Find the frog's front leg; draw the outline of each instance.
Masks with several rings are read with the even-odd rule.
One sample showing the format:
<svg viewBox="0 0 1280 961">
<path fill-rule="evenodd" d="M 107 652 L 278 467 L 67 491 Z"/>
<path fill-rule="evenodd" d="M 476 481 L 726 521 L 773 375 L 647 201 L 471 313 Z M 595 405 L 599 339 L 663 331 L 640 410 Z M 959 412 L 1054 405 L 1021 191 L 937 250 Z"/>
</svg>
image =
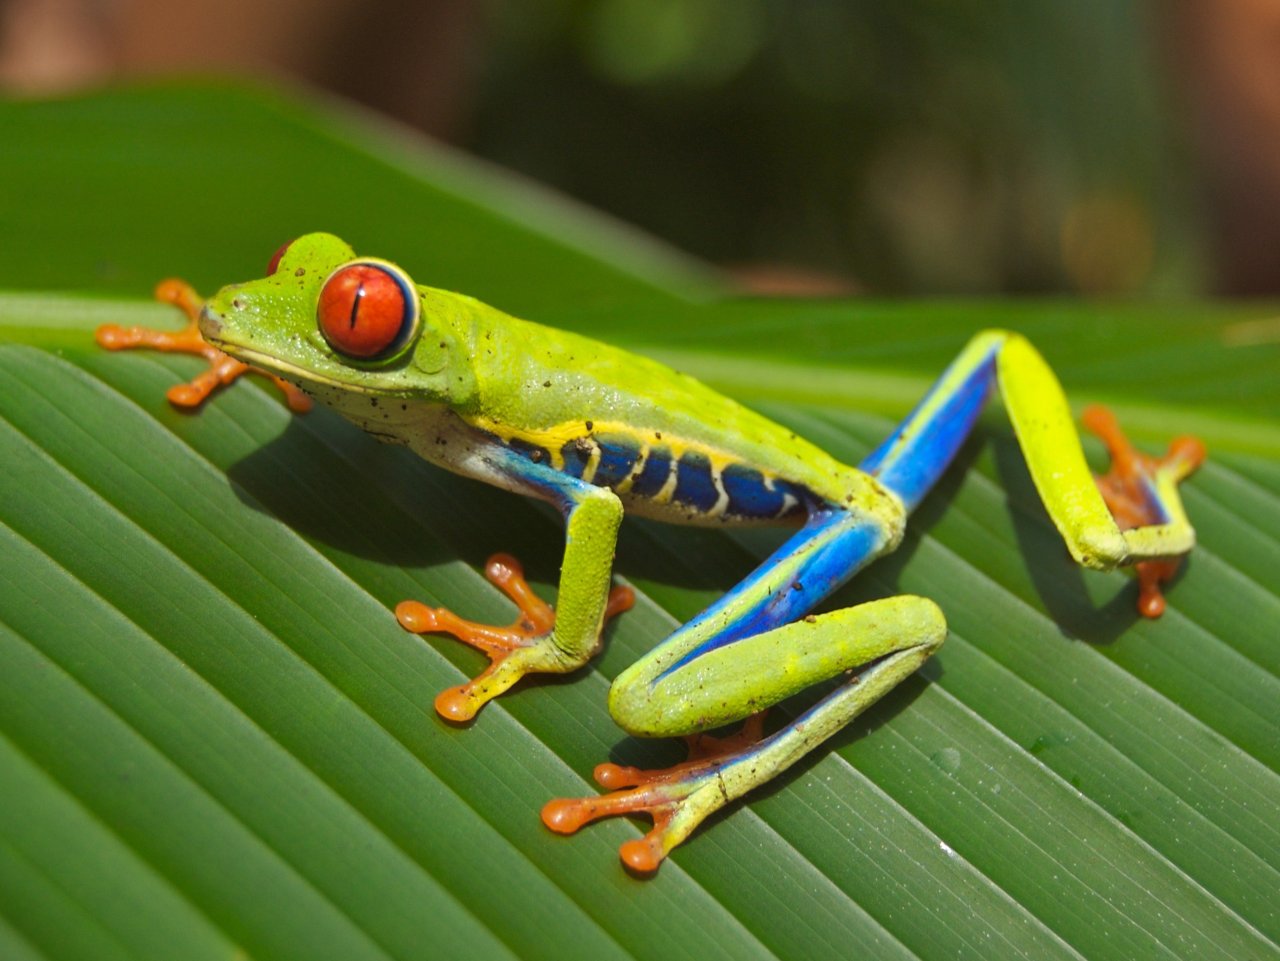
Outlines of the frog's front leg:
<svg viewBox="0 0 1280 961">
<path fill-rule="evenodd" d="M 598 649 L 604 620 L 631 607 L 635 593 L 628 587 L 609 588 L 616 538 L 624 509 L 614 493 L 543 465 L 526 459 L 495 443 L 481 454 L 474 472 L 492 483 L 554 503 L 566 517 L 566 544 L 555 610 L 536 596 L 525 581 L 519 563 L 507 555 L 496 555 L 486 564 L 486 577 L 515 602 L 521 614 L 510 627 L 497 627 L 466 621 L 446 609 L 432 608 L 413 600 L 399 603 L 395 614 L 403 628 L 415 633 L 447 633 L 487 654 L 491 665 L 473 680 L 442 692 L 434 702 L 442 717 L 460 722 L 472 719 L 482 706 L 529 673 L 567 673 L 585 664 Z"/>
<path fill-rule="evenodd" d="M 156 300 L 174 305 L 187 317 L 187 324 L 179 331 L 158 330 L 140 326 L 123 327 L 115 324 L 101 325 L 95 333 L 96 343 L 109 350 L 144 348 L 174 353 L 186 353 L 203 357 L 210 366 L 187 383 L 175 385 L 166 392 L 167 399 L 178 408 L 196 408 L 218 388 L 230 384 L 246 373 L 257 372 L 269 377 L 283 393 L 290 409 L 299 414 L 311 410 L 311 400 L 296 386 L 275 375 L 260 370 L 233 358 L 204 340 L 198 328 L 198 323 L 203 301 L 191 285 L 179 279 L 167 279 L 156 285 L 155 296 Z"/>
<path fill-rule="evenodd" d="M 852 672 L 850 677 L 796 720 L 768 737 L 731 738 L 722 748 L 665 771 L 643 772 L 608 764 L 596 768 L 597 781 L 614 792 L 605 796 L 551 801 L 543 810 L 543 820 L 552 830 L 568 834 L 594 819 L 620 814 L 649 813 L 655 826 L 643 839 L 626 843 L 619 854 L 631 869 L 648 873 L 708 815 L 777 775 L 839 730 L 915 670 L 942 644 L 947 628 L 936 604 L 917 596 L 898 596 L 816 616 L 799 616 L 872 559 L 893 548 L 900 537 L 902 512 L 891 494 L 884 493 L 883 516 L 865 516 L 829 506 L 816 511 L 804 527 L 743 582 L 618 677 L 611 690 L 610 711 L 629 733 L 647 736 L 690 735 L 751 716 L 817 683 Z"/>
</svg>

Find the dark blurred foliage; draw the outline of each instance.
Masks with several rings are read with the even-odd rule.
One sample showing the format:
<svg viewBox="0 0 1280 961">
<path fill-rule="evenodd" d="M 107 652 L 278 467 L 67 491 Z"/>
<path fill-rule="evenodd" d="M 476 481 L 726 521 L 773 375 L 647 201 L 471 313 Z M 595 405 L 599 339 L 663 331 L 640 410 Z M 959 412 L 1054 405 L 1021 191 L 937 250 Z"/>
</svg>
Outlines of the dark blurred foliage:
<svg viewBox="0 0 1280 961">
<path fill-rule="evenodd" d="M 0 83 L 14 90 L 45 91 L 141 73 L 207 70 L 286 74 L 344 94 L 550 185 L 737 273 L 748 287 L 773 291 L 904 293 L 1065 293 L 1173 296 L 1280 292 L 1280 3 L 1275 0 L 566 0 L 123 0 L 0 0 Z"/>
<path fill-rule="evenodd" d="M 834 274 L 876 292 L 1037 291 L 1192 292 L 1201 282 L 1189 211 L 1185 159 L 1174 143 L 1143 8 L 1130 0 L 1075 0 L 1071 3 L 1018 0 L 804 0 L 493 0 L 490 39 L 468 145 L 721 264 L 790 264 Z"/>
</svg>

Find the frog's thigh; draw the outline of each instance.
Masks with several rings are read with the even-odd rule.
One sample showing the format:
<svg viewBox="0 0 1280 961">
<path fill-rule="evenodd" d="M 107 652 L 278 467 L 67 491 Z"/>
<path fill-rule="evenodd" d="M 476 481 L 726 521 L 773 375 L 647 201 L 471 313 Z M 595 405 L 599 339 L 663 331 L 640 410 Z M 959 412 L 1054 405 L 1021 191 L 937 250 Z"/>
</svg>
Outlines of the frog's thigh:
<svg viewBox="0 0 1280 961">
<path fill-rule="evenodd" d="M 925 598 L 904 594 L 808 618 L 729 643 L 666 667 L 647 658 L 619 676 L 610 693 L 610 709 L 618 723 L 631 734 L 650 736 L 682 735 L 713 728 L 751 715 L 826 679 L 867 665 L 846 700 L 850 709 L 837 726 L 841 725 L 913 671 L 941 645 L 946 633 L 945 619 L 936 604 Z"/>
</svg>

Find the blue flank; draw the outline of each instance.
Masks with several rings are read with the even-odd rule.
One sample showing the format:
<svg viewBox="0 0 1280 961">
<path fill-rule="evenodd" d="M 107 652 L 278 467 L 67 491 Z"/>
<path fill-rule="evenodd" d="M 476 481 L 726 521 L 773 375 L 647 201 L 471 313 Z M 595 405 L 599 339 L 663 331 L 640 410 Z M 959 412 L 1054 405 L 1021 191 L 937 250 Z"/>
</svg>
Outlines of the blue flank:
<svg viewBox="0 0 1280 961">
<path fill-rule="evenodd" d="M 725 508 L 718 516 L 729 519 L 754 520 L 778 520 L 803 510 L 814 499 L 804 486 L 774 478 L 771 487 L 760 470 L 738 463 L 728 464 L 717 474 L 708 455 L 699 451 L 687 451 L 673 464 L 671 448 L 664 445 L 653 447 L 640 470 L 636 471 L 641 448 L 632 438 L 615 434 L 588 435 L 563 443 L 558 452 L 563 464 L 561 473 L 576 479 L 583 479 L 589 464 L 598 450 L 598 459 L 590 484 L 615 489 L 635 472 L 628 492 L 635 497 L 652 498 L 664 488 L 674 466 L 677 481 L 671 496 L 673 502 L 697 513 L 710 514 L 721 499 L 721 487 L 717 487 L 717 475 L 725 495 Z M 550 465 L 550 449 L 529 441 L 513 438 L 504 441 L 493 435 L 493 440 L 528 461 Z"/>
<path fill-rule="evenodd" d="M 683 454 L 677 465 L 677 483 L 671 498 L 674 502 L 691 508 L 701 513 L 709 513 L 719 500 L 720 493 L 714 481 L 710 459 L 705 454 L 691 451 Z"/>
<path fill-rule="evenodd" d="M 668 447 L 653 447 L 650 452 L 640 473 L 633 482 L 629 490 L 632 495 L 640 497 L 651 497 L 657 494 L 665 484 L 671 469 L 671 453 Z"/>
<path fill-rule="evenodd" d="M 726 466 L 721 475 L 721 480 L 728 499 L 726 514 L 736 517 L 766 519 L 779 518 L 783 512 L 786 494 L 790 493 L 795 500 L 794 509 L 801 510 L 807 496 L 801 487 L 776 479 L 772 490 L 766 486 L 763 474 L 754 468 L 735 463 Z"/>
<path fill-rule="evenodd" d="M 563 445 L 560 451 L 563 462 L 563 472 L 577 478 L 581 479 L 592 452 L 591 444 L 574 440 Z"/>
<path fill-rule="evenodd" d="M 639 447 L 612 439 L 597 439 L 600 447 L 600 459 L 593 480 L 595 484 L 612 488 L 625 479 L 633 468 L 639 456 Z"/>
</svg>

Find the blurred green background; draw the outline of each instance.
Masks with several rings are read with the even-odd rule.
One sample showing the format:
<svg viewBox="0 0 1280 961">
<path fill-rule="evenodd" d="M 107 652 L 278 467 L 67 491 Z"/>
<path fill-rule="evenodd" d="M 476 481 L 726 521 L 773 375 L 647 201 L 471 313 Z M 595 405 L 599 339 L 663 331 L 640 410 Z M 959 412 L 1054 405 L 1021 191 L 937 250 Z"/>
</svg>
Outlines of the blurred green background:
<svg viewBox="0 0 1280 961">
<path fill-rule="evenodd" d="M 325 87 L 552 186 L 729 270 L 748 289 L 776 293 L 1067 293 L 1188 297 L 1207 293 L 1270 294 L 1280 287 L 1280 4 L 1247 0 L 985 0 L 512 0 L 280 0 L 266 7 L 241 0 L 142 0 L 110 6 L 88 0 L 8 0 L 0 6 L 0 80 L 12 93 L 46 95 L 140 74 L 192 70 L 277 75 Z"/>
</svg>

